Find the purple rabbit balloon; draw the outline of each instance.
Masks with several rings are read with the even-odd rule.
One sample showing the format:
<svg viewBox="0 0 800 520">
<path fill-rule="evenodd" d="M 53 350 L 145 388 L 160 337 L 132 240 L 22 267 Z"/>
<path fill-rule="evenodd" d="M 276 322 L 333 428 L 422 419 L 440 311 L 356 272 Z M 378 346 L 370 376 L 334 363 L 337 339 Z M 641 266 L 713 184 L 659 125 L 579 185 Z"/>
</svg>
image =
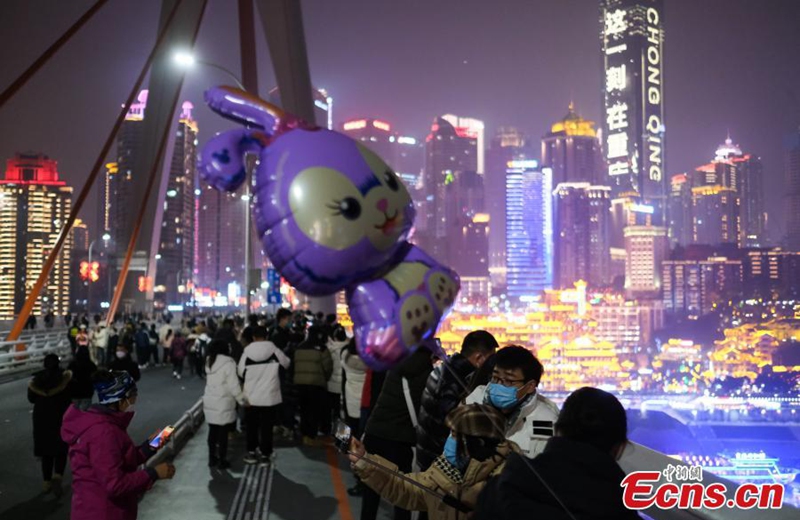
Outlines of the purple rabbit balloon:
<svg viewBox="0 0 800 520">
<path fill-rule="evenodd" d="M 206 102 L 215 112 L 249 127 L 224 132 L 211 139 L 202 149 L 200 167 L 202 178 L 219 190 L 234 191 L 245 181 L 245 154 L 258 153 L 259 161 L 252 183 L 255 223 L 265 251 L 280 274 L 298 290 L 311 295 L 329 295 L 346 288 L 358 346 L 361 356 L 375 369 L 387 369 L 404 358 L 426 339 L 433 335 L 441 319 L 454 301 L 459 288 L 458 276 L 406 241 L 416 213 L 410 195 L 395 172 L 377 155 L 359 143 L 342 134 L 310 125 L 241 90 L 230 87 L 217 87 L 206 92 Z"/>
</svg>

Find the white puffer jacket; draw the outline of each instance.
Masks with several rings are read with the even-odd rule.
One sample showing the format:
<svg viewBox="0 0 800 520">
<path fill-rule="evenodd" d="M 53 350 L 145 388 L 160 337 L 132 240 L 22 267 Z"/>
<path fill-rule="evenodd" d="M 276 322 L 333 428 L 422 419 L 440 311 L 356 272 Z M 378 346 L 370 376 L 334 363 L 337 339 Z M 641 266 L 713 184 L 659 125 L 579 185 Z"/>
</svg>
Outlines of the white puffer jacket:
<svg viewBox="0 0 800 520">
<path fill-rule="evenodd" d="M 244 350 L 238 366 L 238 373 L 244 380 L 244 390 L 246 398 L 252 406 L 274 406 L 282 403 L 279 375 L 279 367 L 289 368 L 291 362 L 289 358 L 270 341 L 257 341 L 248 345 Z"/>
<path fill-rule="evenodd" d="M 218 355 L 211 367 L 206 369 L 207 378 L 203 400 L 205 419 L 209 424 L 220 425 L 227 425 L 236 421 L 236 401 L 243 405 L 245 401 L 236 371 L 236 363 L 230 356 Z"/>
<path fill-rule="evenodd" d="M 357 354 L 351 354 L 345 349 L 341 351 L 341 365 L 345 373 L 345 400 L 346 414 L 353 418 L 360 418 L 360 413 L 362 393 L 366 378 L 367 366 Z"/>
<path fill-rule="evenodd" d="M 342 376 L 341 353 L 343 348 L 348 344 L 349 340 L 340 342 L 332 339 L 329 339 L 327 343 L 327 347 L 331 354 L 333 363 L 333 369 L 332 374 L 327 383 L 327 389 L 329 393 L 342 394 Z"/>
</svg>

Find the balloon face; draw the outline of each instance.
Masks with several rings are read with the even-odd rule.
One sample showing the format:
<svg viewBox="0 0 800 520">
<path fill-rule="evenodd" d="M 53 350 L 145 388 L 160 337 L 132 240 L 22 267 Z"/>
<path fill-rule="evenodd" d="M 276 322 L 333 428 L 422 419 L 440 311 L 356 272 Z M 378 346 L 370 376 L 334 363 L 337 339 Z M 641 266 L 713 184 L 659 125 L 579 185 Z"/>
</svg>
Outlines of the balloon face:
<svg viewBox="0 0 800 520">
<path fill-rule="evenodd" d="M 276 267 L 289 282 L 303 292 L 314 295 L 333 293 L 382 269 L 394 256 L 413 225 L 414 209 L 410 194 L 392 169 L 375 154 L 346 136 L 327 130 L 294 130 L 277 138 L 264 152 L 255 182 L 257 228 L 263 237 L 264 249 Z"/>
<path fill-rule="evenodd" d="M 249 127 L 224 132 L 212 138 L 202 149 L 199 168 L 204 179 L 217 189 L 234 191 L 246 180 L 246 154 L 258 154 L 259 160 L 252 179 L 252 209 L 265 252 L 281 275 L 304 294 L 327 296 L 345 288 L 360 356 L 375 370 L 389 369 L 431 338 L 445 314 L 452 305 L 460 288 L 458 275 L 406 241 L 416 213 L 409 192 L 391 168 L 379 156 L 345 135 L 311 126 L 265 102 L 232 87 L 217 87 L 206 92 L 206 101 L 215 112 Z"/>
</svg>

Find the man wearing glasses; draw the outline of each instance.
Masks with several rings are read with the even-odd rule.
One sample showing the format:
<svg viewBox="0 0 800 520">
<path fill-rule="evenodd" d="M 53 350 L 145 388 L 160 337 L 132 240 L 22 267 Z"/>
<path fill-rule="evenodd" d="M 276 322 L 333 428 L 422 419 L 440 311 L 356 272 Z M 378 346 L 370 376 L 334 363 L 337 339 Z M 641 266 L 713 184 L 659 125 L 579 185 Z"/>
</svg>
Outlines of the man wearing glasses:
<svg viewBox="0 0 800 520">
<path fill-rule="evenodd" d="M 466 399 L 466 404 L 490 404 L 501 411 L 507 419 L 506 439 L 515 442 L 526 456 L 532 458 L 542 452 L 547 442 L 553 435 L 553 426 L 558 416 L 558 407 L 551 401 L 536 391 L 544 371 L 543 366 L 535 356 L 525 348 L 520 346 L 508 346 L 497 351 L 491 382 L 487 385 L 477 387 Z"/>
</svg>

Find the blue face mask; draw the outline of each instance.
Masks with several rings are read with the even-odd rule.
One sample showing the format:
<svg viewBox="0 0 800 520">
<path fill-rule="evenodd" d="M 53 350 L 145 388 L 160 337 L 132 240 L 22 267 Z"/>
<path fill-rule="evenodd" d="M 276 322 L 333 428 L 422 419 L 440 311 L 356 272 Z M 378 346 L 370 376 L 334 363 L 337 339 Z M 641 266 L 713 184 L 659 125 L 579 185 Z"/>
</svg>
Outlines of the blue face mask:
<svg viewBox="0 0 800 520">
<path fill-rule="evenodd" d="M 512 408 L 518 404 L 517 393 L 518 389 L 514 387 L 507 387 L 497 383 L 489 383 L 487 390 L 490 401 L 492 405 L 501 410 L 505 410 Z"/>
<path fill-rule="evenodd" d="M 457 457 L 457 448 L 458 444 L 455 438 L 451 434 L 445 442 L 443 454 L 448 462 L 460 470 L 463 470 L 467 465 L 470 460 L 466 457 Z"/>
</svg>

